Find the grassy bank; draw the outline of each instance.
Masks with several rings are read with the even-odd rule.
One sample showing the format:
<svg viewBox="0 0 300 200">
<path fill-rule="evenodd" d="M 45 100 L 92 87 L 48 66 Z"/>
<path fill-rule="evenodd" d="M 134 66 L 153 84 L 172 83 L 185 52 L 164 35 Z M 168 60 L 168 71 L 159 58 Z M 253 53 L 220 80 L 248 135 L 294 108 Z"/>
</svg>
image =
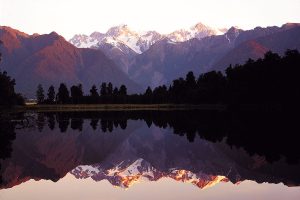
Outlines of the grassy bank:
<svg viewBox="0 0 300 200">
<path fill-rule="evenodd" d="M 28 105 L 15 107 L 14 111 L 15 110 L 19 112 L 26 111 L 49 112 L 65 112 L 70 111 L 74 112 L 79 111 L 119 111 L 144 110 L 186 110 L 190 109 L 209 110 L 223 110 L 227 108 L 223 105 L 213 105 L 209 104 L 197 105 L 173 104 L 66 104 L 62 105 L 58 104 L 53 104 L 55 105 Z"/>
</svg>

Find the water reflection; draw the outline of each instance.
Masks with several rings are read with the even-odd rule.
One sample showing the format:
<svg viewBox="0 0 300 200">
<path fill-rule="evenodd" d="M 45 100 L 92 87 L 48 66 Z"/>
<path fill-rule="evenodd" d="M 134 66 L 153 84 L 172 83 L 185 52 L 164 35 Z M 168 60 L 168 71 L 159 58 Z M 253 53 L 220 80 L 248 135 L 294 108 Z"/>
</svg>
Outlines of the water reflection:
<svg viewBox="0 0 300 200">
<path fill-rule="evenodd" d="M 1 118 L 0 119 L 0 160 L 3 160 L 11 156 L 12 148 L 12 141 L 15 139 L 16 135 L 14 129 L 14 127 L 12 123 L 9 123 L 5 120 Z M 0 174 L 0 184 L 2 184 L 2 174 Z M 2 167 L 0 162 L 0 169 L 2 172 Z"/>
<path fill-rule="evenodd" d="M 38 180 L 43 179 L 57 181 L 69 173 L 79 179 L 91 178 L 95 181 L 107 180 L 113 185 L 126 188 L 141 180 L 156 181 L 166 177 L 177 181 L 189 183 L 200 188 L 207 188 L 221 182 L 239 183 L 245 180 L 252 180 L 257 182 L 282 183 L 288 186 L 296 186 L 300 185 L 299 153 L 295 151 L 297 131 L 297 121 L 283 113 L 261 113 L 251 112 L 241 113 L 193 111 L 133 111 L 129 112 L 78 112 L 40 113 L 24 113 L 25 119 L 29 121 L 29 125 L 17 130 L 13 125 L 8 128 L 3 122 L 1 125 L 1 142 L 5 143 L 10 153 L 1 150 L 1 169 L 2 179 L 1 188 L 9 188 L 32 179 Z M 10 132 L 8 140 L 2 139 L 6 137 L 5 131 Z M 16 139 L 11 143 L 16 134 Z M 1 144 L 1 148 L 6 146 Z"/>
<path fill-rule="evenodd" d="M 66 132 L 69 127 L 73 130 L 77 130 L 82 131 L 84 119 L 90 120 L 90 125 L 95 131 L 99 127 L 102 132 L 112 132 L 114 128 L 120 127 L 122 129 L 126 129 L 128 120 L 143 120 L 149 128 L 153 125 L 164 129 L 168 127 L 173 128 L 173 133 L 186 137 L 188 141 L 193 142 L 196 136 L 200 137 L 213 142 L 222 141 L 226 136 L 228 145 L 246 148 L 249 154 L 257 154 L 265 156 L 268 161 L 276 161 L 283 155 L 289 162 L 293 163 L 298 161 L 300 157 L 299 153 L 294 150 L 294 145 L 297 145 L 297 139 L 299 128 L 297 125 L 299 121 L 297 118 L 288 117 L 286 113 L 262 112 L 243 112 L 233 113 L 223 112 L 185 111 L 135 111 L 131 112 L 103 112 L 47 113 L 37 113 L 37 128 L 41 133 L 46 123 L 45 119 L 47 116 L 48 126 L 53 131 L 56 121 L 61 133 Z"/>
</svg>

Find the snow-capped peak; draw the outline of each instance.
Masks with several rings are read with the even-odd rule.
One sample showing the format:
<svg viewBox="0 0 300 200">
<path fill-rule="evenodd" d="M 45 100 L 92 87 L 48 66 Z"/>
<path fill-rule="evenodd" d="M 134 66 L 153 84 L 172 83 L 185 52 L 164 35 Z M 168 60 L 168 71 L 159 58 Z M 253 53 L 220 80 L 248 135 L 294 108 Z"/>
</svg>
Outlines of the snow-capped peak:
<svg viewBox="0 0 300 200">
<path fill-rule="evenodd" d="M 98 45 L 98 40 L 95 38 L 82 34 L 76 34 L 69 42 L 75 46 L 79 48 L 92 48 L 96 47 L 97 43 Z"/>
<path fill-rule="evenodd" d="M 230 43 L 236 39 L 243 30 L 237 27 L 238 26 L 234 26 L 232 27 L 224 34 L 228 41 Z"/>
<path fill-rule="evenodd" d="M 128 25 L 124 24 L 117 26 L 111 27 L 106 33 L 94 32 L 90 36 L 84 35 L 75 35 L 70 41 L 74 46 L 81 48 L 98 48 L 104 44 L 109 44 L 123 51 L 124 51 L 124 45 L 139 54 L 149 49 L 149 47 L 158 41 L 165 37 L 169 38 L 173 42 L 181 42 L 189 40 L 193 38 L 201 39 L 208 36 L 224 34 L 225 31 L 222 29 L 214 29 L 201 23 L 197 23 L 197 24 L 189 28 L 185 29 L 180 29 L 169 34 L 164 35 L 159 33 L 155 31 L 137 32 L 132 30 Z M 123 45 L 123 49 L 119 47 Z"/>
<path fill-rule="evenodd" d="M 185 29 L 180 29 L 169 34 L 166 36 L 169 38 L 173 41 L 176 42 L 181 42 L 189 40 L 193 38 L 201 39 L 208 36 L 215 35 L 220 35 L 225 33 L 220 29 L 215 29 L 205 25 L 201 23 L 197 23 L 197 24 L 189 28 Z"/>
<path fill-rule="evenodd" d="M 77 178 L 82 179 L 91 178 L 96 181 L 107 180 L 113 185 L 118 187 L 127 188 L 140 181 L 156 181 L 164 177 L 174 179 L 174 180 L 192 184 L 202 189 L 210 187 L 220 182 L 228 182 L 229 180 L 224 176 L 214 176 L 205 174 L 201 172 L 197 173 L 192 172 L 187 170 L 177 169 L 170 169 L 165 172 L 159 170 L 154 168 L 150 163 L 141 158 L 134 161 L 123 161 L 113 167 L 106 169 L 101 164 L 97 164 L 89 166 L 79 166 L 70 172 Z"/>
<path fill-rule="evenodd" d="M 110 28 L 106 33 L 107 36 L 117 37 L 116 38 L 122 35 L 127 36 L 137 36 L 138 38 L 138 33 L 135 32 L 130 29 L 128 25 L 122 24 L 124 25 L 115 26 Z"/>
</svg>

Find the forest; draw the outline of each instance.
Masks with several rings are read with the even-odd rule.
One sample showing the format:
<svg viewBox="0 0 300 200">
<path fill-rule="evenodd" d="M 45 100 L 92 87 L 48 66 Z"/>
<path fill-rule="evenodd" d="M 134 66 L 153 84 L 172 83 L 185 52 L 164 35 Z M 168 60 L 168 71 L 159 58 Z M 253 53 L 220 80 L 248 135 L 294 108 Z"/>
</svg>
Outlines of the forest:
<svg viewBox="0 0 300 200">
<path fill-rule="evenodd" d="M 244 64 L 240 65 L 230 66 L 224 72 L 216 71 L 207 72 L 196 77 L 193 72 L 188 72 L 184 78 L 179 78 L 173 81 L 169 86 L 163 85 L 157 87 L 153 89 L 149 87 L 141 94 L 127 94 L 127 89 L 125 85 L 121 85 L 121 88 L 113 87 L 112 83 L 102 83 L 99 87 L 99 92 L 97 86 L 92 86 L 89 94 L 83 94 L 82 85 L 73 85 L 69 90 L 64 83 L 61 83 L 56 94 L 54 87 L 50 85 L 46 96 L 42 85 L 39 85 L 36 93 L 38 103 L 43 104 L 116 104 L 197 104 L 223 104 L 230 105 L 253 104 L 277 105 L 297 104 L 300 99 L 300 80 L 299 76 L 300 68 L 300 53 L 296 50 L 287 50 L 283 56 L 268 51 L 263 58 L 255 61 L 250 59 Z"/>
<path fill-rule="evenodd" d="M 46 92 L 41 84 L 37 86 L 36 97 L 38 104 L 221 104 L 235 106 L 248 104 L 253 105 L 285 106 L 290 105 L 298 105 L 300 98 L 300 80 L 299 76 L 300 68 L 300 55 L 298 50 L 287 50 L 283 56 L 271 52 L 267 52 L 264 57 L 255 61 L 250 59 L 244 64 L 240 65 L 230 66 L 223 72 L 219 71 L 213 71 L 201 74 L 196 78 L 193 72 L 188 72 L 184 78 L 179 78 L 175 80 L 168 86 L 164 85 L 159 86 L 153 89 L 149 87 L 141 94 L 127 94 L 127 86 L 114 87 L 112 83 L 102 83 L 99 88 L 95 85 L 92 86 L 88 94 L 84 94 L 82 84 L 74 85 L 68 88 L 66 84 L 61 83 L 57 91 L 51 85 Z M 24 100 L 21 94 L 16 93 L 14 87 L 16 83 L 7 73 L 0 71 L 0 106 L 5 106 L 20 105 L 24 104 Z"/>
</svg>

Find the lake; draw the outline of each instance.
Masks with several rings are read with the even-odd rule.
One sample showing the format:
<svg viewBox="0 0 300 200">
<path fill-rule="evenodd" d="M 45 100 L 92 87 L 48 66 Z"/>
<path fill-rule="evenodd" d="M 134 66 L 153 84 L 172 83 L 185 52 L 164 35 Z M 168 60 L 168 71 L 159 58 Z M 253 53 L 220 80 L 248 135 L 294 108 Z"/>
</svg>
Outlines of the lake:
<svg viewBox="0 0 300 200">
<path fill-rule="evenodd" d="M 1 151 L 0 160 L 1 168 L 0 199 L 6 200 L 29 199 L 41 199 L 48 200 L 53 199 L 78 200 L 87 199 L 91 200 L 130 199 L 260 199 L 284 199 L 295 200 L 300 198 L 300 155 L 298 147 L 299 120 L 288 113 L 273 111 L 258 112 L 254 111 L 235 112 L 221 111 L 181 110 L 159 111 L 112 111 L 90 112 L 36 112 L 14 113 L 1 117 L 0 126 Z"/>
</svg>

